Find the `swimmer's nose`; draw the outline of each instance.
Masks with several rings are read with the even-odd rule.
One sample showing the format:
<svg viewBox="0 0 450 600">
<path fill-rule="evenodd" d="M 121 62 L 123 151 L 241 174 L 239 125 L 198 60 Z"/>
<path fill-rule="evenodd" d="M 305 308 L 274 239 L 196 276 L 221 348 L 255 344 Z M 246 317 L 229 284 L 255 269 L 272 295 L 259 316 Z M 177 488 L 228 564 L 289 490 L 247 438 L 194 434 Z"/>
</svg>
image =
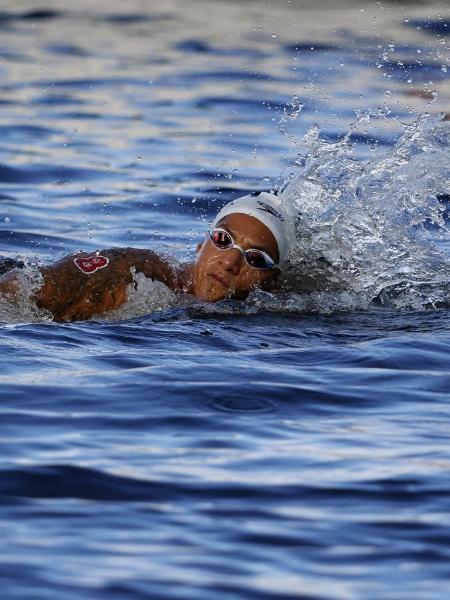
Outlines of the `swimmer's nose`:
<svg viewBox="0 0 450 600">
<path fill-rule="evenodd" d="M 237 275 L 241 269 L 243 257 L 240 251 L 236 248 L 231 248 L 221 254 L 220 259 L 220 263 L 223 267 L 225 271 L 231 272 L 233 275 Z"/>
</svg>

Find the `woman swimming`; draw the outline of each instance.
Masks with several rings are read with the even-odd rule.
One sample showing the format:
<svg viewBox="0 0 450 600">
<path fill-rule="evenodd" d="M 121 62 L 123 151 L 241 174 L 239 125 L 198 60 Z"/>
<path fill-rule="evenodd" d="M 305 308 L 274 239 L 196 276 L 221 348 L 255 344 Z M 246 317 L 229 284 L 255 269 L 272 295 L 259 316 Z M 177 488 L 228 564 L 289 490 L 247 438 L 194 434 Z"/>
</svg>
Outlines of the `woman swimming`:
<svg viewBox="0 0 450 600">
<path fill-rule="evenodd" d="M 246 196 L 230 202 L 218 213 L 204 242 L 198 245 L 194 263 L 176 264 L 149 250 L 130 248 L 117 248 L 99 251 L 94 254 L 80 253 L 66 257 L 52 265 L 39 267 L 43 282 L 33 299 L 37 306 L 50 312 L 55 321 L 66 321 L 85 320 L 121 306 L 127 301 L 129 284 L 137 285 L 134 279 L 134 273 L 142 273 L 147 277 L 161 282 L 175 292 L 191 294 L 203 301 L 214 302 L 227 298 L 244 299 L 252 289 L 259 287 L 268 290 L 274 289 L 278 274 L 286 268 L 288 251 L 287 218 L 279 197 L 265 192 L 256 195 Z M 13 299 L 20 291 L 18 270 L 24 266 L 9 259 L 0 264 L 6 273 L 0 277 L 0 295 Z"/>
</svg>

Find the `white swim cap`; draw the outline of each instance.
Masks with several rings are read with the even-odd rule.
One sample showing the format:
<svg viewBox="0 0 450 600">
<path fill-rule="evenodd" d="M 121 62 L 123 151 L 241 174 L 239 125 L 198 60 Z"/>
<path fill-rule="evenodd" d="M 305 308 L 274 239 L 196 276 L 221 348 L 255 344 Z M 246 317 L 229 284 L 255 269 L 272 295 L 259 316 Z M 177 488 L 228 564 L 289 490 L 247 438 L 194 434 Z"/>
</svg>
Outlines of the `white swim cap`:
<svg viewBox="0 0 450 600">
<path fill-rule="evenodd" d="M 271 231 L 274 236 L 278 246 L 279 256 L 279 268 L 283 269 L 287 267 L 288 259 L 288 237 L 287 232 L 288 222 L 288 218 L 284 210 L 282 200 L 278 197 L 265 191 L 257 195 L 250 195 L 238 198 L 225 205 L 220 211 L 214 220 L 213 227 L 223 218 L 228 215 L 236 213 L 241 213 L 254 217 L 263 223 Z"/>
</svg>

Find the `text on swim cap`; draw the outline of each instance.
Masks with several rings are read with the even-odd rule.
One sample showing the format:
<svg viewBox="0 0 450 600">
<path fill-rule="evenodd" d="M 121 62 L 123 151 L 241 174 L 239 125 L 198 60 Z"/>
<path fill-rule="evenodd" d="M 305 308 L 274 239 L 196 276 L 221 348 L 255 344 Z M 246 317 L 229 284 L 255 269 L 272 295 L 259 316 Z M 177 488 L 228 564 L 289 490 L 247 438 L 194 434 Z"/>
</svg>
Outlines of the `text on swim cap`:
<svg viewBox="0 0 450 600">
<path fill-rule="evenodd" d="M 273 207 L 264 202 L 260 200 L 257 200 L 257 203 L 262 207 L 257 207 L 258 209 L 271 214 L 277 218 L 282 221 L 284 221 L 284 219 L 281 214 L 276 211 Z"/>
</svg>

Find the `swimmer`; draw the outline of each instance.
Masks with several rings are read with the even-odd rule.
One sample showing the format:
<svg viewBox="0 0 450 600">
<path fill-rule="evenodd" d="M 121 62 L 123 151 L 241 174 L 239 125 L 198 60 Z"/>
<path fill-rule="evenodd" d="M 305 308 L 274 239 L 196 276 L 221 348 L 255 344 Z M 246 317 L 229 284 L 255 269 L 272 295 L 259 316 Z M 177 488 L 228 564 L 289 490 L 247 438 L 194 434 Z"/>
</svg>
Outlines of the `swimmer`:
<svg viewBox="0 0 450 600">
<path fill-rule="evenodd" d="M 286 268 L 288 250 L 287 219 L 280 197 L 264 192 L 259 194 L 242 197 L 227 204 L 217 215 L 205 240 L 197 246 L 196 260 L 192 263 L 176 264 L 149 250 L 130 248 L 114 248 L 90 254 L 83 252 L 67 256 L 52 265 L 39 267 L 43 282 L 33 299 L 37 306 L 50 312 L 55 321 L 67 322 L 99 316 L 110 310 L 116 309 L 126 302 L 128 285 L 134 284 L 133 273 L 142 273 L 147 277 L 161 282 L 175 292 L 190 294 L 202 301 L 215 302 L 226 298 L 245 299 L 252 289 L 261 288 L 269 291 L 275 288 L 279 273 Z M 13 299 L 20 291 L 19 270 L 24 264 L 6 259 L 0 262 L 0 295 Z"/>
</svg>

